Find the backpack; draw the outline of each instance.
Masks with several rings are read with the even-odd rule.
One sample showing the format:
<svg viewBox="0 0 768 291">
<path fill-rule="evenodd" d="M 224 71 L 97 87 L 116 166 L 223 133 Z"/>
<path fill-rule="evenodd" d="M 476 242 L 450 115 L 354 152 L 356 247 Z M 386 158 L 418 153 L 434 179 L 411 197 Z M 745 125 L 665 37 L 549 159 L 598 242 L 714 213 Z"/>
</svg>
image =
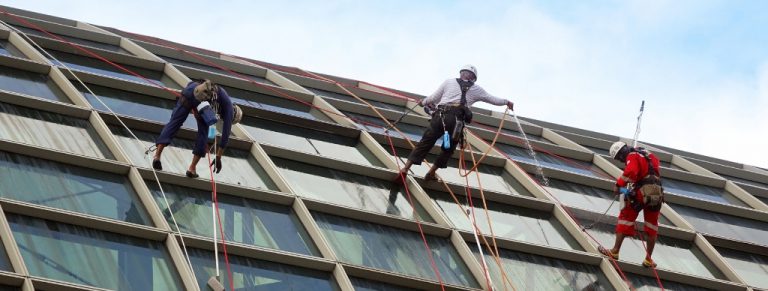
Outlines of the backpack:
<svg viewBox="0 0 768 291">
<path fill-rule="evenodd" d="M 643 205 L 650 210 L 657 211 L 661 209 L 661 206 L 664 201 L 663 189 L 660 176 L 656 171 L 649 155 L 649 152 L 643 148 L 639 148 L 633 151 L 642 155 L 646 160 L 648 167 L 648 175 L 642 178 L 640 181 L 636 182 L 635 187 L 642 195 Z"/>
</svg>

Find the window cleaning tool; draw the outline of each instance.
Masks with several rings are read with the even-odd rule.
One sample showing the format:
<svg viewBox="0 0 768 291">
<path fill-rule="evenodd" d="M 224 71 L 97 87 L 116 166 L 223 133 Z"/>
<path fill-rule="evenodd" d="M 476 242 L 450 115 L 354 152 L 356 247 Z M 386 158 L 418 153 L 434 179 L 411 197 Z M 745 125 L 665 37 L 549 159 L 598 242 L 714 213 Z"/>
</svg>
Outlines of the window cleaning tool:
<svg viewBox="0 0 768 291">
<path fill-rule="evenodd" d="M 207 283 L 208 287 L 213 291 L 225 291 L 225 287 L 219 281 L 217 276 L 213 276 L 211 277 L 210 277 Z"/>
<path fill-rule="evenodd" d="M 641 120 L 644 110 L 644 99 L 641 104 L 641 105 L 638 117 L 637 116 L 637 121 L 636 130 L 633 139 L 633 143 L 632 147 L 635 148 L 637 147 L 637 142 L 638 138 L 641 128 Z"/>
</svg>

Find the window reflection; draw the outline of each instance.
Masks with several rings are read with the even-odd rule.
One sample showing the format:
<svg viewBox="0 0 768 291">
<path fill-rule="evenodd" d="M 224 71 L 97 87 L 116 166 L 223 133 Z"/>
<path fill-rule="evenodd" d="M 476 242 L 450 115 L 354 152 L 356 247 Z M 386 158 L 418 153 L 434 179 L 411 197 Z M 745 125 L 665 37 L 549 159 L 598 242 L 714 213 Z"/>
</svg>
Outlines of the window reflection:
<svg viewBox="0 0 768 291">
<path fill-rule="evenodd" d="M 768 223 L 760 221 L 704 210 L 678 204 L 668 204 L 698 231 L 716 235 L 725 238 L 733 239 L 757 244 L 768 245 Z"/>
<path fill-rule="evenodd" d="M 555 169 L 603 179 L 614 179 L 604 171 L 590 162 L 573 159 L 539 151 L 536 151 L 536 157 L 541 166 Z M 498 148 L 507 154 L 516 161 L 536 165 L 536 161 L 528 150 L 517 146 L 502 144 L 497 144 Z"/>
<path fill-rule="evenodd" d="M 280 158 L 272 157 L 273 161 L 279 168 L 298 195 L 351 207 L 407 218 L 414 219 L 414 211 L 401 185 L 380 179 L 308 164 Z M 416 215 L 420 220 L 433 221 L 419 203 L 415 200 Z"/>
<path fill-rule="evenodd" d="M 718 247 L 717 249 L 731 267 L 751 286 L 762 288 L 768 288 L 768 256 L 740 251 L 731 249 Z"/>
<path fill-rule="evenodd" d="M 223 158 L 224 167 L 220 173 L 215 176 L 217 182 L 228 183 L 248 187 L 274 190 L 278 189 L 266 172 L 249 152 L 243 150 L 228 148 L 225 152 Z M 111 130 L 132 162 L 137 166 L 149 168 L 151 156 L 147 155 L 146 150 L 153 145 L 158 134 L 136 130 L 132 131 L 140 140 L 139 142 L 131 136 L 125 128 L 109 125 Z M 163 150 L 163 170 L 172 173 L 181 174 L 185 173 L 193 157 L 192 152 L 194 141 L 176 137 L 172 143 Z M 198 164 L 196 170 L 201 179 L 208 179 L 210 174 L 207 161 L 204 157 Z"/>
<path fill-rule="evenodd" d="M 235 290 L 272 290 L 276 291 L 289 290 L 301 290 L 336 291 L 340 290 L 330 273 L 267 261 L 237 256 L 229 254 L 229 258 Z M 210 290 L 207 284 L 209 278 L 216 275 L 214 252 L 197 249 L 190 249 L 189 253 L 200 290 Z M 219 281 L 228 290 L 230 285 L 227 274 L 219 277 Z"/>
<path fill-rule="evenodd" d="M 310 255 L 319 255 L 318 250 L 314 246 L 305 230 L 289 206 L 279 205 L 266 202 L 256 201 L 234 196 L 218 193 L 219 214 L 223 222 L 224 230 L 227 239 L 231 241 Z M 211 216 L 213 210 L 211 200 L 211 192 L 163 183 L 162 187 L 179 226 L 184 232 L 203 236 L 212 236 L 213 223 Z M 148 186 L 152 192 L 157 204 L 173 229 L 175 227 L 161 192 L 155 181 L 147 181 Z"/>
<path fill-rule="evenodd" d="M 18 106 L 0 102 L 0 138 L 78 154 L 94 157 L 112 159 L 112 155 L 91 124 L 86 120 L 76 118 L 46 111 L 40 111 L 25 107 Z"/>
<path fill-rule="evenodd" d="M 150 83 L 144 79 L 145 78 L 154 82 L 158 85 L 161 85 L 173 89 L 182 89 L 179 85 L 160 71 L 152 70 L 124 64 L 119 65 L 139 75 L 144 77 L 144 78 L 139 77 L 115 67 L 107 63 L 100 60 L 80 55 L 53 50 L 46 50 L 62 63 L 52 60 L 50 61 L 59 66 L 64 64 L 71 69 L 83 71 L 131 81 L 149 85 Z"/>
<path fill-rule="evenodd" d="M 0 65 L 0 89 L 55 101 L 66 103 L 72 103 L 64 93 L 53 81 L 50 77 L 46 75 Z"/>
<path fill-rule="evenodd" d="M 503 269 L 504 275 L 492 255 L 485 253 L 484 254 L 493 283 L 497 290 L 513 287 L 518 290 L 613 290 L 612 285 L 597 266 L 578 263 L 504 249 L 499 249 L 499 255 Z M 473 248 L 476 257 L 480 260 L 480 254 Z"/>
<path fill-rule="evenodd" d="M 95 97 L 78 82 L 73 83 L 81 92 L 92 106 L 99 110 L 107 112 L 111 109 L 116 113 L 149 120 L 161 123 L 166 123 L 169 119 L 177 101 L 137 93 L 133 92 L 91 84 L 87 84 L 88 88 L 96 94 Z M 197 125 L 194 118 L 187 118 L 182 127 L 197 130 Z M 105 107 L 102 103 L 103 101 L 109 108 Z"/>
<path fill-rule="evenodd" d="M 242 124 L 248 132 L 252 134 L 257 141 L 261 143 L 267 143 L 303 152 L 317 155 L 321 155 L 366 165 L 384 167 L 384 165 L 375 157 L 371 151 L 356 138 L 348 137 L 318 130 L 295 126 L 270 120 L 255 118 L 245 118 Z"/>
<path fill-rule="evenodd" d="M 488 224 L 488 216 L 493 224 L 493 233 L 497 236 L 542 245 L 567 249 L 583 250 L 557 219 L 549 213 L 513 206 L 491 201 L 486 201 L 489 215 L 486 215 L 482 200 L 474 198 L 473 201 L 476 225 L 485 235 L 490 235 L 491 229 Z M 453 223 L 457 227 L 470 232 L 474 231 L 473 225 L 448 193 L 433 191 L 429 191 L 429 194 L 439 207 Z M 464 209 L 470 209 L 465 196 L 457 196 Z"/>
<path fill-rule="evenodd" d="M 714 202 L 723 204 L 727 204 L 735 206 L 748 207 L 748 205 L 722 188 L 718 188 L 689 182 L 670 178 L 664 178 L 663 183 L 665 192 Z"/>
<path fill-rule="evenodd" d="M 143 290 L 182 290 L 180 278 L 163 243 L 136 238 L 83 227 L 14 214 L 6 214 L 15 239 L 30 275 L 108 289 L 145 291 Z"/>
<path fill-rule="evenodd" d="M 386 270 L 436 281 L 437 279 L 427 255 L 421 235 L 417 232 L 413 232 L 321 213 L 312 213 L 318 224 L 342 262 Z M 478 285 L 452 245 L 450 240 L 427 235 L 426 239 L 442 280 L 447 283 L 478 288 Z"/>
<path fill-rule="evenodd" d="M 119 175 L 76 166 L 68 165 L 32 157 L 4 152 L 0 151 L 0 195 L 3 197 L 36 204 L 105 217 L 118 220 L 140 224 L 149 224 L 148 214 L 140 204 L 136 193 L 126 177 Z"/>
</svg>

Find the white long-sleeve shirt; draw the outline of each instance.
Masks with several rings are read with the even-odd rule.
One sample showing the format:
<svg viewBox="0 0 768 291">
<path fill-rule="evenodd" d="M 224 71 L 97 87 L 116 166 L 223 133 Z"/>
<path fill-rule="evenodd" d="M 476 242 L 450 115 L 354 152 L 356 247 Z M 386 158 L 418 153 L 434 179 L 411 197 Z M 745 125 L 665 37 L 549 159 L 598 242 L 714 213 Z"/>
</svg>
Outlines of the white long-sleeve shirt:
<svg viewBox="0 0 768 291">
<path fill-rule="evenodd" d="M 432 105 L 436 104 L 439 105 L 451 103 L 459 103 L 461 99 L 461 89 L 456 79 L 446 79 L 436 91 L 424 100 L 424 105 Z M 488 93 L 481 87 L 475 84 L 467 91 L 466 96 L 467 106 L 471 106 L 476 102 L 481 101 L 495 105 L 507 105 L 508 100 L 503 98 L 493 96 Z"/>
</svg>

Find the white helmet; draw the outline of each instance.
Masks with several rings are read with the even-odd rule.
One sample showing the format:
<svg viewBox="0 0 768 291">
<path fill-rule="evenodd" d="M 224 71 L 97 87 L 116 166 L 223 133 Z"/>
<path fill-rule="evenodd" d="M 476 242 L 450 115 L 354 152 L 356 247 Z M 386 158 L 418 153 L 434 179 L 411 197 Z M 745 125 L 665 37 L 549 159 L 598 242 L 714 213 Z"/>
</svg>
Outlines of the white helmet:
<svg viewBox="0 0 768 291">
<path fill-rule="evenodd" d="M 237 124 L 241 122 L 243 115 L 243 113 L 240 107 L 236 105 L 234 105 L 233 108 L 233 119 L 232 124 Z"/>
<path fill-rule="evenodd" d="M 460 72 L 464 71 L 468 71 L 474 74 L 476 80 L 478 76 L 476 67 L 470 64 L 468 64 L 464 66 L 460 69 Z"/>
<path fill-rule="evenodd" d="M 617 156 L 623 147 L 624 148 L 626 145 L 626 143 L 619 141 L 617 141 L 611 145 L 609 152 L 609 154 L 612 158 L 616 159 Z"/>
</svg>

